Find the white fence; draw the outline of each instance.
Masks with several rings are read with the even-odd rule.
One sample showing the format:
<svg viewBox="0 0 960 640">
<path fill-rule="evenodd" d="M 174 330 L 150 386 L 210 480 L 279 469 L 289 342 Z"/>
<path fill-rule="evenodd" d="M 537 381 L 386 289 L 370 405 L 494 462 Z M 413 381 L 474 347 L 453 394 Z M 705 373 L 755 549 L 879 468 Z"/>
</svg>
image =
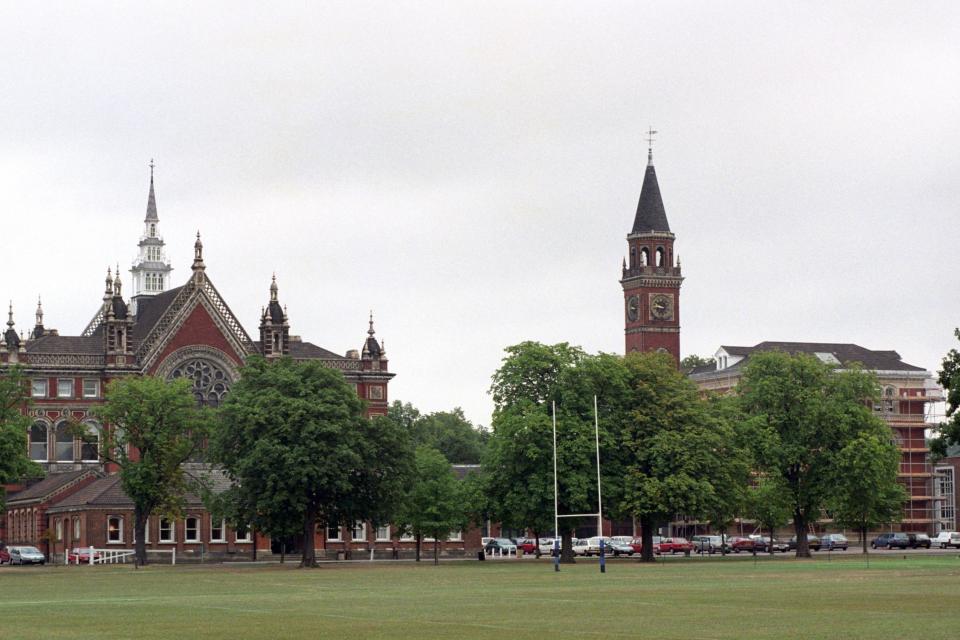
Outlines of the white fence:
<svg viewBox="0 0 960 640">
<path fill-rule="evenodd" d="M 125 563 L 134 559 L 135 549 L 98 549 L 91 546 L 86 548 L 76 548 L 64 554 L 65 564 L 86 564 L 90 565 L 99 564 L 110 564 Z M 176 550 L 157 550 L 147 549 L 148 554 L 171 554 L 171 565 L 176 565 Z"/>
</svg>

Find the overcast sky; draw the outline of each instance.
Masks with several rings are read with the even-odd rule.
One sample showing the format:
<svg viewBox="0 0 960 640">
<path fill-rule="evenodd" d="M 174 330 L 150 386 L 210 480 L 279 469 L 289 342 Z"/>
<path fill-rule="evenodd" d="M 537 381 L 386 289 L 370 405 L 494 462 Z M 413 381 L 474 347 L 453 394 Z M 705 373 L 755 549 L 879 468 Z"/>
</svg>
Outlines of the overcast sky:
<svg viewBox="0 0 960 640">
<path fill-rule="evenodd" d="M 488 426 L 492 405 L 486 390 L 505 346 L 525 340 L 577 343 L 589 351 L 623 351 L 623 298 L 618 276 L 646 165 L 645 129 L 658 129 L 653 151 L 664 202 L 686 278 L 681 293 L 682 353 L 712 354 L 720 344 L 751 345 L 764 340 L 853 342 L 872 349 L 896 349 L 907 362 L 936 371 L 960 321 L 957 268 L 960 143 L 960 6 L 955 2 L 653 2 L 394 2 L 212 3 L 0 3 L 0 207 L 4 255 L 0 299 L 12 299 L 19 329 L 32 327 L 37 294 L 43 295 L 46 325 L 75 336 L 100 305 L 106 267 L 120 261 L 127 285 L 145 211 L 150 159 L 155 157 L 158 210 L 176 285 L 188 279 L 195 231 L 202 231 L 208 274 L 252 336 L 274 271 L 295 334 L 339 353 L 362 346 L 370 308 L 396 374 L 390 394 L 429 412 L 462 406 L 471 420 Z"/>
</svg>

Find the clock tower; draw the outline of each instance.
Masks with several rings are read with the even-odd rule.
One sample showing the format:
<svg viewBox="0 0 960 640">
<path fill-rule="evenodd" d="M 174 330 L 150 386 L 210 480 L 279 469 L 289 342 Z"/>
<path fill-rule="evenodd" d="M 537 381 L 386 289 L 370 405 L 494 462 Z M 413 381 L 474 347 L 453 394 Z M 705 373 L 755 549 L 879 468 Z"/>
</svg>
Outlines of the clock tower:
<svg viewBox="0 0 960 640">
<path fill-rule="evenodd" d="M 652 147 L 648 151 L 648 161 L 632 230 L 628 235 L 628 257 L 624 260 L 621 282 L 624 294 L 625 344 L 626 353 L 652 351 L 669 352 L 679 367 L 680 355 L 679 337 L 680 331 L 679 296 L 682 279 L 680 264 L 674 253 L 674 235 L 670 230 L 662 200 L 652 157 Z"/>
</svg>

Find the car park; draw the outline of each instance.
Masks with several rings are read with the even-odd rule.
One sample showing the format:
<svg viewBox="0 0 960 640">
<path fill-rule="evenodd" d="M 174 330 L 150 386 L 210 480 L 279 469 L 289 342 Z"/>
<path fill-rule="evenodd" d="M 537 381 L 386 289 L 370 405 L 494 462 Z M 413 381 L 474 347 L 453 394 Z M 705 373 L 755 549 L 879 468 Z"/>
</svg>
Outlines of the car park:
<svg viewBox="0 0 960 640">
<path fill-rule="evenodd" d="M 932 541 L 926 534 L 920 533 L 908 533 L 908 544 L 910 548 L 922 548 L 929 549 L 932 545 Z"/>
<path fill-rule="evenodd" d="M 890 549 L 896 548 L 905 549 L 909 547 L 909 539 L 906 533 L 882 533 L 871 542 L 871 547 L 875 549 L 883 548 Z"/>
<path fill-rule="evenodd" d="M 821 539 L 821 544 L 822 548 L 829 551 L 838 550 L 847 550 L 849 545 L 848 539 L 843 534 L 826 534 Z"/>
<path fill-rule="evenodd" d="M 8 548 L 10 559 L 10 563 L 19 565 L 28 564 L 38 564 L 43 565 L 46 561 L 45 555 L 35 547 L 31 546 L 15 546 Z"/>
</svg>

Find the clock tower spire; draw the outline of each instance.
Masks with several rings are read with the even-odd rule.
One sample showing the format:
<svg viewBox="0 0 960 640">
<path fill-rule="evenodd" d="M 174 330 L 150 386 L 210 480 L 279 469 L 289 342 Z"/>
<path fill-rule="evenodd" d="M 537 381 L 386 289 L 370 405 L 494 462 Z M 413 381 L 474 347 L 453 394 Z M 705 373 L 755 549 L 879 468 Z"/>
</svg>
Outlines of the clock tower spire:
<svg viewBox="0 0 960 640">
<path fill-rule="evenodd" d="M 680 355 L 679 295 L 682 278 L 680 265 L 674 254 L 675 235 L 671 232 L 663 204 L 652 155 L 652 135 L 656 132 L 651 129 L 649 133 L 648 161 L 632 229 L 627 236 L 628 256 L 622 270 L 621 284 L 624 292 L 625 334 L 625 353 L 652 351 L 670 352 L 679 367 Z"/>
</svg>

